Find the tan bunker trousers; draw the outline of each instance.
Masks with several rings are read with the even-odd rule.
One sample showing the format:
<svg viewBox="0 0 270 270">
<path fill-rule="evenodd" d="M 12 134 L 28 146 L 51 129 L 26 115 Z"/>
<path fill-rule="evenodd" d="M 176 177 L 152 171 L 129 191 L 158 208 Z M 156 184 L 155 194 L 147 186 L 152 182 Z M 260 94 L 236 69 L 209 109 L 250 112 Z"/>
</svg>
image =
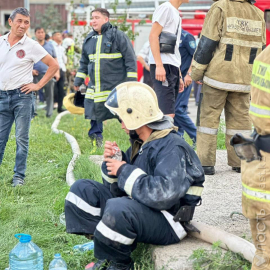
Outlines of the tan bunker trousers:
<svg viewBox="0 0 270 270">
<path fill-rule="evenodd" d="M 240 159 L 237 157 L 233 148 L 230 144 L 230 140 L 233 135 L 237 133 L 251 133 L 251 122 L 249 116 L 249 110 L 250 94 L 248 93 L 232 92 L 213 88 L 205 84 L 203 84 L 201 99 L 198 109 L 197 122 L 197 153 L 202 164 L 202 166 L 215 166 L 216 160 L 216 156 L 217 136 L 221 112 L 225 109 L 226 135 L 226 144 L 228 160 L 228 165 L 234 167 L 240 167 Z"/>
</svg>

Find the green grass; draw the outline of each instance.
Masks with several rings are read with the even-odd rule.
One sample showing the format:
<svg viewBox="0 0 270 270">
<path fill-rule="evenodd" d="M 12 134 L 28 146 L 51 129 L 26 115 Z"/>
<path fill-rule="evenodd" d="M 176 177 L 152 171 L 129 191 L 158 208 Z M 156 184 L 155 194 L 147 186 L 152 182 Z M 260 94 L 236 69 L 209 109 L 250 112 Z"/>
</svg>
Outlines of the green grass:
<svg viewBox="0 0 270 270">
<path fill-rule="evenodd" d="M 54 134 L 51 130 L 51 125 L 54 119 L 46 119 L 44 110 L 38 111 L 39 116 L 32 121 L 30 133 L 30 143 L 26 181 L 26 185 L 18 188 L 12 188 L 10 184 L 12 179 L 16 147 L 15 137 L 13 128 L 6 149 L 2 165 L 0 167 L 0 227 L 1 231 L 0 246 L 0 270 L 8 266 L 8 254 L 18 242 L 13 234 L 20 233 L 26 233 L 32 235 L 33 241 L 44 251 L 44 269 L 47 270 L 54 253 L 61 253 L 67 263 L 70 270 L 82 270 L 86 264 L 94 260 L 93 252 L 74 254 L 72 250 L 74 245 L 90 241 L 82 236 L 67 234 L 63 225 L 59 221 L 59 216 L 64 210 L 64 201 L 69 189 L 65 181 L 66 168 L 72 156 L 71 149 L 63 134 Z M 89 120 L 85 120 L 83 116 L 68 115 L 63 117 L 58 128 L 71 134 L 76 138 L 80 147 L 82 154 L 76 163 L 75 174 L 76 179 L 85 178 L 101 181 L 100 168 L 89 161 L 89 154 L 103 155 L 103 148 L 93 151 L 88 138 Z M 126 150 L 129 146 L 128 136 L 122 130 L 117 120 L 109 120 L 104 123 L 104 140 L 116 141 L 122 150 Z M 154 270 L 148 245 L 140 244 L 133 255 L 136 265 L 136 270 Z"/>
<path fill-rule="evenodd" d="M 192 262 L 194 270 L 251 270 L 251 263 L 244 259 L 242 255 L 234 253 L 230 251 L 225 251 L 222 249 L 220 247 L 221 242 L 217 242 L 212 245 L 212 250 L 206 250 L 202 248 L 193 251 L 193 253 L 189 258 Z"/>
</svg>

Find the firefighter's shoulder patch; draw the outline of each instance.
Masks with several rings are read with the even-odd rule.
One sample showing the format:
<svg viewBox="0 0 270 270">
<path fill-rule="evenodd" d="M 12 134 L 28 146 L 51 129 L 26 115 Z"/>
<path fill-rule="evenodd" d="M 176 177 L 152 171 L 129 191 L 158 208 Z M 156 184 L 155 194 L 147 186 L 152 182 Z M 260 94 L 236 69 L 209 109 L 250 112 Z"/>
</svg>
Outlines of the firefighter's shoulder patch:
<svg viewBox="0 0 270 270">
<path fill-rule="evenodd" d="M 195 41 L 191 41 L 190 40 L 189 45 L 192 49 L 195 49 L 196 48 L 196 44 Z"/>
</svg>

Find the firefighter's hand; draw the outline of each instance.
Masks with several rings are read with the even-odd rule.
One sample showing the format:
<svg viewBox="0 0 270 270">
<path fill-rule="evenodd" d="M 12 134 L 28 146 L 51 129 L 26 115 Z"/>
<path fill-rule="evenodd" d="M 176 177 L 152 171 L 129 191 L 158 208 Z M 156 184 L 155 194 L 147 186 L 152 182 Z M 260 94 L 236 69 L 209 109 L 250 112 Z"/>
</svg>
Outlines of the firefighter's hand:
<svg viewBox="0 0 270 270">
<path fill-rule="evenodd" d="M 106 141 L 104 147 L 104 159 L 109 158 L 115 155 L 116 151 L 115 147 L 116 148 L 117 147 L 119 148 L 117 144 L 115 143 L 117 142 Z"/>
<path fill-rule="evenodd" d="M 156 76 L 156 80 L 164 82 L 166 81 L 166 72 L 163 66 L 163 65 L 159 66 L 156 66 L 155 75 Z"/>
<path fill-rule="evenodd" d="M 24 92 L 22 93 L 28 94 L 33 91 L 37 91 L 41 88 L 38 84 L 30 83 L 28 84 L 27 84 L 21 87 L 21 92 Z"/>
<path fill-rule="evenodd" d="M 81 86 L 74 86 L 74 90 L 77 91 L 79 91 L 79 87 Z"/>
<path fill-rule="evenodd" d="M 109 176 L 110 175 L 117 176 L 117 172 L 120 167 L 124 164 L 126 164 L 126 162 L 124 161 L 120 161 L 113 159 L 109 158 L 105 158 L 104 160 L 106 163 L 107 168 Z"/>
<path fill-rule="evenodd" d="M 197 84 L 202 85 L 204 83 L 201 81 L 196 81 Z"/>
<path fill-rule="evenodd" d="M 184 90 L 184 83 L 182 78 L 180 78 L 179 83 L 179 93 L 182 93 Z"/>
<path fill-rule="evenodd" d="M 184 79 L 185 85 L 185 87 L 187 87 L 192 83 L 192 79 L 190 75 L 187 74 Z"/>
</svg>

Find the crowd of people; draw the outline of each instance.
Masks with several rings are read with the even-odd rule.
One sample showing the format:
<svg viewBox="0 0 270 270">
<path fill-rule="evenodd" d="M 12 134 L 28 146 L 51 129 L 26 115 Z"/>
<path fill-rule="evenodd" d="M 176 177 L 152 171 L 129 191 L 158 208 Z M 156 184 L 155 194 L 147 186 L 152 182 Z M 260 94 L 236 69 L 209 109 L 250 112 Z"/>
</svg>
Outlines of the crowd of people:
<svg viewBox="0 0 270 270">
<path fill-rule="evenodd" d="M 101 167 L 103 185 L 93 180 L 80 179 L 73 184 L 65 200 L 66 229 L 68 233 L 80 234 L 95 240 L 94 254 L 98 261 L 87 265 L 85 269 L 122 270 L 135 269 L 130 256 L 138 242 L 163 245 L 178 243 L 191 231 L 198 231 L 190 223 L 197 205 L 201 203 L 201 196 L 206 175 L 215 175 L 215 161 L 217 133 L 221 111 L 225 109 L 226 133 L 226 145 L 228 156 L 228 164 L 235 172 L 241 172 L 241 158 L 251 163 L 243 162 L 243 212 L 251 221 L 253 239 L 257 249 L 252 269 L 257 270 L 259 256 L 269 253 L 269 244 L 263 249 L 259 248 L 261 238 L 258 234 L 258 212 L 264 215 L 264 226 L 269 225 L 269 187 L 265 184 L 263 188 L 256 178 L 251 176 L 253 170 L 259 170 L 260 166 L 267 168 L 264 174 L 264 182 L 269 183 L 269 164 L 264 161 L 269 155 L 269 122 L 264 121 L 269 117 L 269 85 L 270 75 L 269 48 L 265 49 L 265 24 L 262 12 L 255 8 L 250 0 L 220 0 L 213 4 L 206 17 L 198 45 L 192 35 L 182 29 L 179 7 L 190 0 L 171 0 L 158 6 L 153 15 L 149 42 L 145 44 L 137 57 L 128 36 L 110 23 L 110 14 L 106 9 L 97 8 L 92 11 L 92 30 L 85 39 L 81 51 L 81 61 L 74 80 L 74 90 L 78 92 L 89 76 L 84 103 L 86 119 L 90 119 L 91 127 L 88 134 L 93 145 L 104 146 L 104 161 Z M 16 8 L 8 19 L 12 30 L 0 39 L 0 152 L 0 165 L 3 158 L 5 148 L 13 122 L 15 121 L 17 151 L 12 183 L 14 187 L 24 184 L 29 138 L 30 123 L 35 111 L 35 92 L 39 93 L 40 100 L 46 100 L 46 116 L 51 118 L 56 99 L 59 113 L 63 111 L 64 84 L 67 77 L 71 76 L 73 71 L 74 42 L 70 34 L 63 40 L 62 32 L 54 32 L 51 40 L 46 37 L 46 29 L 39 27 L 35 29 L 36 42 L 27 36 L 26 32 L 30 26 L 30 15 L 26 8 Z M 120 150 L 116 142 L 107 141 L 103 143 L 103 121 L 117 117 L 123 130 L 129 135 L 131 146 L 125 153 Z M 196 90 L 196 101 L 198 105 L 197 126 L 189 118 L 187 111 L 192 84 L 202 88 L 201 93 Z M 137 82 L 137 58 L 144 67 L 145 83 Z M 197 152 L 183 140 L 184 130 L 197 145 Z M 256 129 L 251 138 L 251 124 L 249 110 Z M 250 81 L 252 86 L 250 107 Z M 44 88 L 45 94 L 40 90 Z"/>
</svg>

